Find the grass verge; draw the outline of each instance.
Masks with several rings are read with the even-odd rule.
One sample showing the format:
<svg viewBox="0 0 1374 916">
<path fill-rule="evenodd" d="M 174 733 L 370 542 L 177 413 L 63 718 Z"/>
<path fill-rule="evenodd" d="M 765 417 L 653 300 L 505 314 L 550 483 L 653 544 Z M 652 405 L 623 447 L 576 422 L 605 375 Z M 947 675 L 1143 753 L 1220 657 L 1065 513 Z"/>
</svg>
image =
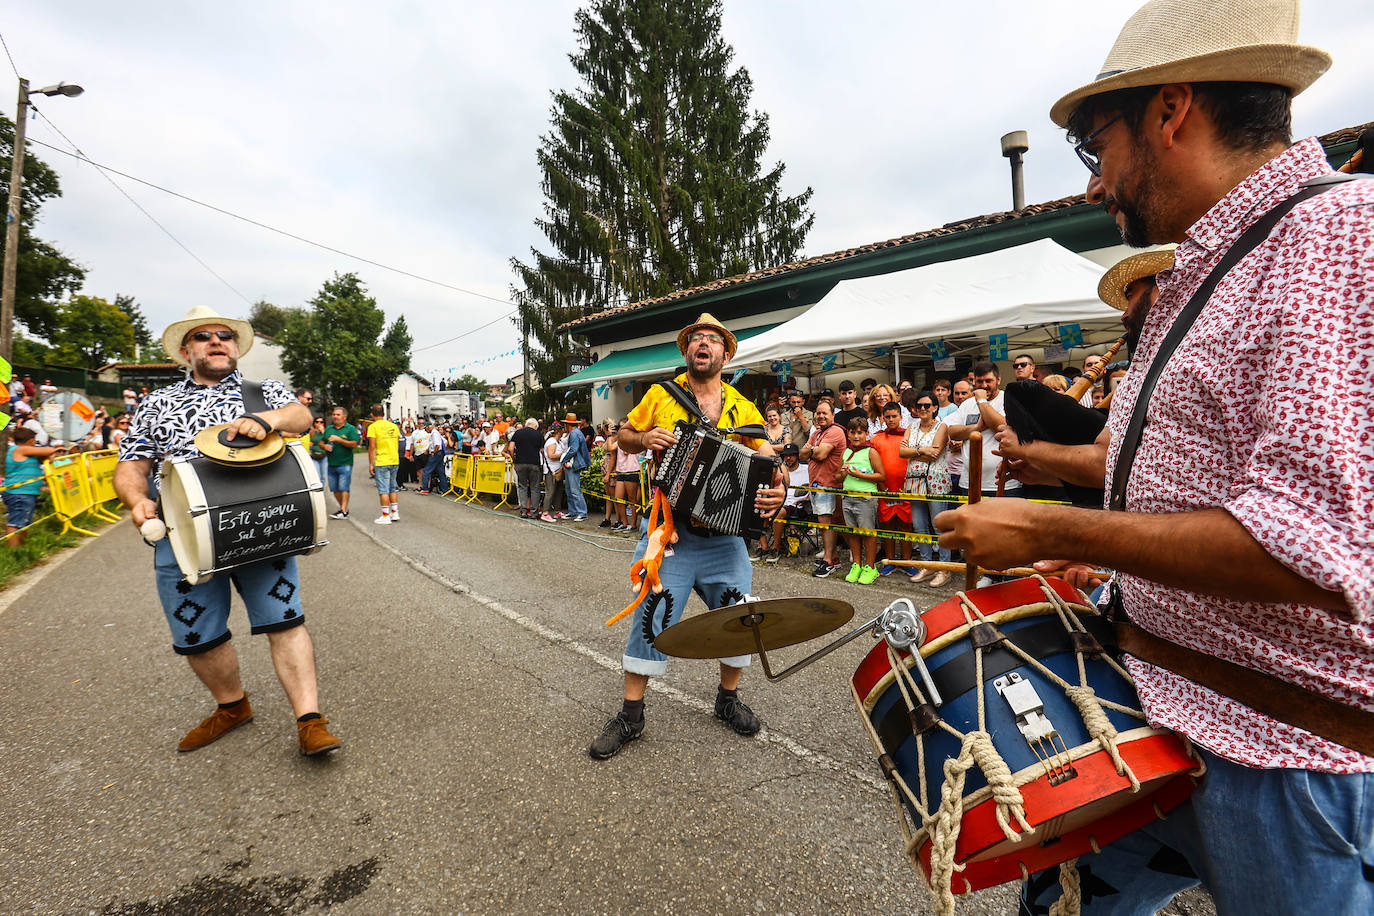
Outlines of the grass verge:
<svg viewBox="0 0 1374 916">
<path fill-rule="evenodd" d="M 77 545 L 90 536 L 72 532 L 62 533 L 62 522 L 54 517 L 45 520 L 27 530 L 25 543 L 17 547 L 9 547 L 8 543 L 0 544 L 0 591 L 7 589 L 20 574 L 41 564 L 48 557 L 63 549 Z M 114 523 L 85 512 L 74 520 L 74 524 L 89 531 L 101 531 Z M 51 513 L 51 502 L 45 497 L 40 503 L 36 516 Z"/>
</svg>

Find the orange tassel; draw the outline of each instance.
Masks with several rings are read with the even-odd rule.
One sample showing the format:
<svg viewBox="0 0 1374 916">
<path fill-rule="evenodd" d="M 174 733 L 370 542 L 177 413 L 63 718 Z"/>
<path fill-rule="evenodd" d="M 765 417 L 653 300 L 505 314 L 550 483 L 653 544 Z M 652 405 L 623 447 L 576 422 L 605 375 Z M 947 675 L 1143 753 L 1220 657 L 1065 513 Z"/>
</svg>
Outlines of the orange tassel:
<svg viewBox="0 0 1374 916">
<path fill-rule="evenodd" d="M 655 490 L 649 520 L 648 543 L 644 557 L 633 565 L 630 572 L 631 584 L 639 587 L 636 595 L 625 609 L 606 621 L 606 626 L 611 626 L 632 613 L 639 604 L 652 592 L 657 593 L 663 591 L 659 571 L 667 548 L 676 538 L 671 509 L 661 491 Z M 662 524 L 658 524 L 661 512 Z"/>
</svg>

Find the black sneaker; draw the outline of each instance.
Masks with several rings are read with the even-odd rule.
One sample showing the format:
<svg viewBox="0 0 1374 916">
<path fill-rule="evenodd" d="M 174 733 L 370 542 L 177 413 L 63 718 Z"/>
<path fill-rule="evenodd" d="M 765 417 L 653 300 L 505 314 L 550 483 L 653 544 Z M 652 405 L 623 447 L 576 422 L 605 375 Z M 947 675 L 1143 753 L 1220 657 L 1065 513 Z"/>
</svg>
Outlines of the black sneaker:
<svg viewBox="0 0 1374 916">
<path fill-rule="evenodd" d="M 813 571 L 812 576 L 816 578 L 824 578 L 829 576 L 834 570 L 839 568 L 839 564 L 832 565 L 823 560 L 818 561 Z"/>
<path fill-rule="evenodd" d="M 615 523 L 610 519 L 605 519 L 597 526 L 600 528 L 611 528 Z"/>
<path fill-rule="evenodd" d="M 780 559 L 780 551 L 776 550 L 770 550 L 764 557 L 765 562 L 770 563 L 777 563 Z"/>
<path fill-rule="evenodd" d="M 630 723 L 623 711 L 609 721 L 599 736 L 595 738 L 589 747 L 588 752 L 593 759 L 604 760 L 614 756 L 626 744 L 638 738 L 642 734 L 645 724 L 643 720 L 637 723 Z M 719 703 L 717 707 L 719 715 Z"/>
<path fill-rule="evenodd" d="M 328 517 L 335 519 L 346 519 L 349 517 L 348 513 L 340 510 L 333 513 Z"/>
<path fill-rule="evenodd" d="M 715 704 L 715 716 L 729 725 L 734 731 L 743 736 L 753 736 L 762 728 L 761 722 L 751 709 L 736 696 L 723 696 L 718 693 Z"/>
</svg>

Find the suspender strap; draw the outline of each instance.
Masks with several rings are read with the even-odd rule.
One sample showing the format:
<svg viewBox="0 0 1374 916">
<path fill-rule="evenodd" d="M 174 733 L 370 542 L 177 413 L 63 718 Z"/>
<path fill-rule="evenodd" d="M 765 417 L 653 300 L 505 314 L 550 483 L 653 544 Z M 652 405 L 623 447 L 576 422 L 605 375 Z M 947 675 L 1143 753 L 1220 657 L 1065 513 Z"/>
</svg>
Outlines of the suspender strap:
<svg viewBox="0 0 1374 916">
<path fill-rule="evenodd" d="M 263 390 L 263 385 L 259 382 L 245 380 L 241 380 L 241 393 L 246 414 L 258 414 L 268 409 Z"/>
<path fill-rule="evenodd" d="M 697 422 L 703 422 L 702 411 L 694 395 L 674 380 L 669 379 L 658 383 L 688 414 L 690 419 Z M 737 427 L 718 427 L 720 433 L 727 435 L 733 434 L 751 438 L 761 439 L 766 438 L 766 431 L 762 425 L 755 424 Z"/>
<path fill-rule="evenodd" d="M 1344 183 L 1344 181 L 1324 182 L 1306 187 L 1269 210 L 1237 240 L 1207 277 L 1176 318 L 1149 367 L 1140 388 L 1114 468 L 1108 510 L 1125 511 L 1126 488 L 1132 464 L 1143 434 L 1150 397 L 1159 378 L 1176 349 L 1193 325 L 1221 280 L 1241 260 L 1269 236 L 1278 221 L 1300 202 Z"/>
</svg>

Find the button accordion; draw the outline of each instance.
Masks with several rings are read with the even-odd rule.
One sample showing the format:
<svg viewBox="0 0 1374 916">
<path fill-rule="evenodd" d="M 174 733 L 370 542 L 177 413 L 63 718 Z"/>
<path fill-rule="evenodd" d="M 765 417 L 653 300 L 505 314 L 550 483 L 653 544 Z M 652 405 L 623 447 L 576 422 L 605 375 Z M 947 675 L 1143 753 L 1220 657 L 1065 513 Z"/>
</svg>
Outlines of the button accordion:
<svg viewBox="0 0 1374 916">
<path fill-rule="evenodd" d="M 702 424 L 679 421 L 675 427 L 676 443 L 665 450 L 652 479 L 652 484 L 661 490 L 678 517 L 689 516 L 692 521 L 715 532 L 752 539 L 761 536 L 765 522 L 754 508 L 754 499 L 759 489 L 771 487 L 777 461 L 727 439 L 727 431 Z"/>
</svg>

